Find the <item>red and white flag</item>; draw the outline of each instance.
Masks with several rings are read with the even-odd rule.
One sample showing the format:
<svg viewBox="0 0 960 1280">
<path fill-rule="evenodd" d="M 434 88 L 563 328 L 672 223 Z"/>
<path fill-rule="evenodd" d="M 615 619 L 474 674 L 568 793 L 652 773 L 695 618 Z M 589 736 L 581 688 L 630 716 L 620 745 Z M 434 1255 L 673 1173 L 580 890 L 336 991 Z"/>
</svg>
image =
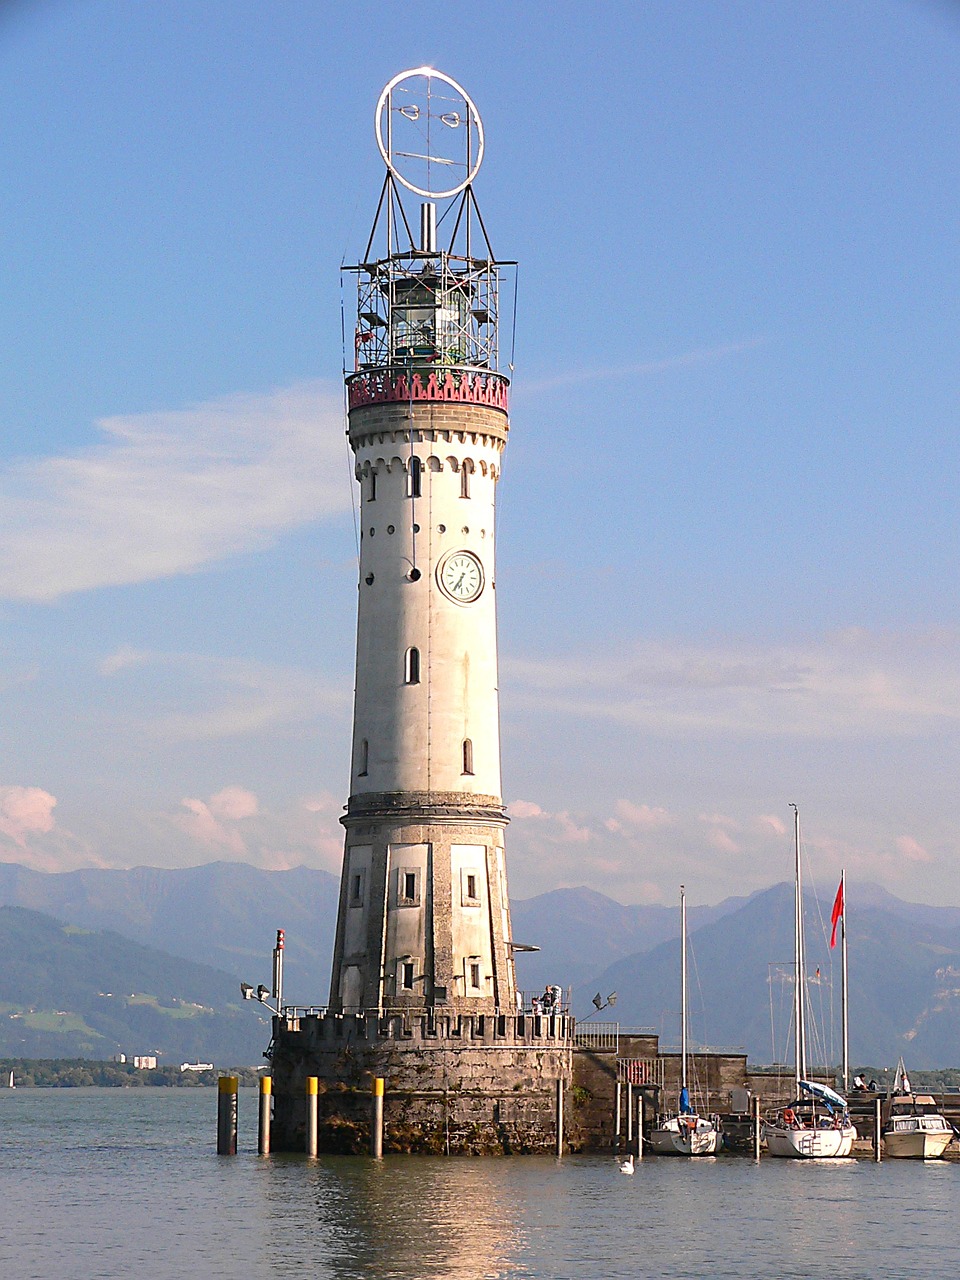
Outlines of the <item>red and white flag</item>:
<svg viewBox="0 0 960 1280">
<path fill-rule="evenodd" d="M 838 888 L 831 915 L 832 931 L 830 943 L 831 948 L 835 948 L 838 923 L 844 914 L 845 903 L 844 902 L 844 883 L 842 878 Z"/>
</svg>

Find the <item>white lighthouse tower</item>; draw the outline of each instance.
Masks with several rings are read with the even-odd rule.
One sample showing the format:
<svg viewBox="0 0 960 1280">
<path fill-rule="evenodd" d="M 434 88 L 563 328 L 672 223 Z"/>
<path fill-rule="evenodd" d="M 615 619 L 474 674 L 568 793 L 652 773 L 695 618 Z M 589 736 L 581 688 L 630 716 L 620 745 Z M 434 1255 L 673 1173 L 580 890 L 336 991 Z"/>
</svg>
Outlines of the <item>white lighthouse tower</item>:
<svg viewBox="0 0 960 1280">
<path fill-rule="evenodd" d="M 558 999 L 525 1006 L 517 991 L 503 840 L 507 820 L 501 795 L 496 620 L 496 490 L 509 429 L 506 378 L 501 357 L 501 306 L 513 264 L 495 259 L 472 188 L 485 148 L 480 116 L 464 90 L 445 74 L 422 67 L 394 77 L 378 100 L 375 135 L 387 169 L 366 251 L 356 267 L 356 325 L 346 381 L 349 437 L 359 489 L 360 544 L 356 679 L 350 789 L 344 816 L 345 849 L 328 1005 L 278 1012 L 271 1046 L 278 1145 L 332 1151 L 362 1151 L 369 1131 L 366 1101 L 372 1079 L 385 1089 L 385 1148 L 404 1152 L 559 1150 L 563 1143 L 563 1095 L 571 1076 L 572 1026 Z M 315 1110 L 304 1103 L 304 1087 L 316 1100 Z"/>
<path fill-rule="evenodd" d="M 468 95 L 449 76 L 424 68 L 399 75 L 383 89 L 376 116 L 377 138 L 387 170 L 365 258 L 355 269 L 358 298 L 354 371 L 348 374 L 349 432 L 359 486 L 360 566 L 354 733 L 339 922 L 329 1003 L 343 1010 L 390 1007 L 517 1011 L 503 842 L 496 637 L 495 494 L 508 433 L 507 380 L 500 368 L 500 303 L 506 265 L 492 255 L 472 187 L 485 149 L 480 118 Z"/>
</svg>

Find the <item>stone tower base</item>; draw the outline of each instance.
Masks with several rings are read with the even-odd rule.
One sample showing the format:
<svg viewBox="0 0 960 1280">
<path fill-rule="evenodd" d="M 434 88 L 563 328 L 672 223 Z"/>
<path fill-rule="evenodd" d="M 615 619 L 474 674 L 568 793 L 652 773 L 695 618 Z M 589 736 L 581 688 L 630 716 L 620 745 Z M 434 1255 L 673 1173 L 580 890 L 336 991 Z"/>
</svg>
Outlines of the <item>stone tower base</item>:
<svg viewBox="0 0 960 1280">
<path fill-rule="evenodd" d="M 572 1020 L 564 1016 L 351 1014 L 316 1013 L 275 1019 L 271 1051 L 274 1102 L 273 1149 L 303 1152 L 306 1138 L 306 1081 L 311 1075 L 318 1078 L 318 1150 L 329 1153 L 363 1153 L 369 1148 L 372 1078 L 385 1079 L 383 1151 L 437 1154 L 498 1154 L 556 1151 L 558 1083 L 569 1093 L 572 1071 Z"/>
</svg>

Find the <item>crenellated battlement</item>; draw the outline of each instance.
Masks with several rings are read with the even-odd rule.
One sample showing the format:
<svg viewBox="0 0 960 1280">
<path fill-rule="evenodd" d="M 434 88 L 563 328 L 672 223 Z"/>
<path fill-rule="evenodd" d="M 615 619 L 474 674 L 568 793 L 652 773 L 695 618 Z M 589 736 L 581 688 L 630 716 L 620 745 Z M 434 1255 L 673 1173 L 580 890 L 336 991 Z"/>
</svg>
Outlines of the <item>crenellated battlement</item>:
<svg viewBox="0 0 960 1280">
<path fill-rule="evenodd" d="M 574 1019 L 568 1015 L 501 1014 L 448 1014 L 437 1011 L 418 1012 L 406 1010 L 367 1011 L 343 1013 L 320 1009 L 284 1009 L 283 1017 L 274 1017 L 274 1042 L 291 1037 L 302 1037 L 303 1047 L 338 1046 L 353 1041 L 370 1043 L 390 1042 L 432 1044 L 448 1042 L 457 1047 L 474 1046 L 518 1047 L 569 1046 L 573 1043 Z"/>
</svg>

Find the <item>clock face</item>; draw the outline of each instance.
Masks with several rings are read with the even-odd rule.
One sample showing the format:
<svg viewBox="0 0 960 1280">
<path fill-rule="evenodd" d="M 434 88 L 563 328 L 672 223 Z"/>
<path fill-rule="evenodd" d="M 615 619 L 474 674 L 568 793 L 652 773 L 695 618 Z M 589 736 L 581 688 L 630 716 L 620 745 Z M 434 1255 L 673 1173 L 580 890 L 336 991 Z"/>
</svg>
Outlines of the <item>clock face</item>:
<svg viewBox="0 0 960 1280">
<path fill-rule="evenodd" d="M 438 581 L 441 588 L 451 599 L 459 603 L 469 603 L 477 599 L 482 591 L 484 583 L 483 569 L 479 560 L 472 553 L 464 551 L 450 553 L 442 562 L 438 570 Z"/>
</svg>

